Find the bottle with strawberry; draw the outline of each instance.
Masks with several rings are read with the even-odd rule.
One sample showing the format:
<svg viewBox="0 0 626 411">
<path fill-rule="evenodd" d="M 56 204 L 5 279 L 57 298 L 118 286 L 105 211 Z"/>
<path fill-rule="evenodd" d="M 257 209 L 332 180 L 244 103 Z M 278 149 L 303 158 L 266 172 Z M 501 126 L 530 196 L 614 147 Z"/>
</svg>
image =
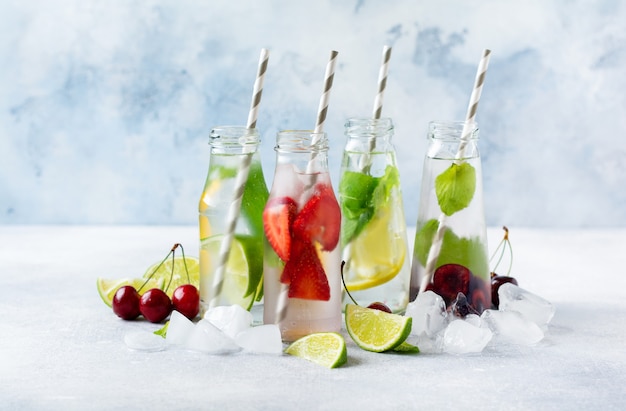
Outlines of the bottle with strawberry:
<svg viewBox="0 0 626 411">
<path fill-rule="evenodd" d="M 263 212 L 263 222 L 266 241 L 264 255 L 264 323 L 278 323 L 284 341 L 290 341 L 315 332 L 339 331 L 341 327 L 341 300 L 340 253 L 339 240 L 341 221 L 341 212 L 331 184 L 327 163 L 328 141 L 325 133 L 315 133 L 305 130 L 279 131 L 275 150 L 277 154 L 275 174 L 268 201 Z"/>
</svg>

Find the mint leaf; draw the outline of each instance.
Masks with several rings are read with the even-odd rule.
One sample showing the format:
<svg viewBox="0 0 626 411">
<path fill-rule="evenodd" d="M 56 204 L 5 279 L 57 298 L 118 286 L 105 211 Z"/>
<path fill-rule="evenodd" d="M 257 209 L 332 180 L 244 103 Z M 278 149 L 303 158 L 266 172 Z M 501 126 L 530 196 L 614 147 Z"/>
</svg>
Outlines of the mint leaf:
<svg viewBox="0 0 626 411">
<path fill-rule="evenodd" d="M 486 244 L 481 241 L 479 237 L 470 237 L 472 238 L 459 237 L 448 228 L 447 228 L 444 234 L 441 250 L 435 266 L 438 267 L 445 264 L 453 263 L 462 265 L 468 268 L 473 274 L 486 280 L 489 280 L 489 270 Z M 425 266 L 434 235 L 440 223 L 435 219 L 430 219 L 417 230 L 415 238 L 414 257 L 419 261 L 422 266 Z"/>
<path fill-rule="evenodd" d="M 359 172 L 347 171 L 343 175 L 339 187 L 339 192 L 341 200 L 342 221 L 341 240 L 343 246 L 355 238 L 374 215 L 375 209 L 372 203 L 372 194 L 379 183 L 380 179 Z"/>
<path fill-rule="evenodd" d="M 453 163 L 450 167 L 438 176 L 435 181 L 435 189 L 439 205 L 443 213 L 449 216 L 467 207 L 473 198 L 476 186 L 476 172 L 474 168 L 471 164 L 465 162 L 461 164 Z"/>
<path fill-rule="evenodd" d="M 380 178 L 380 181 L 373 193 L 373 204 L 375 208 L 377 208 L 386 204 L 389 202 L 391 193 L 394 187 L 399 186 L 400 182 L 399 173 L 397 169 L 398 168 L 388 165 L 385 170 L 385 174 Z"/>
</svg>

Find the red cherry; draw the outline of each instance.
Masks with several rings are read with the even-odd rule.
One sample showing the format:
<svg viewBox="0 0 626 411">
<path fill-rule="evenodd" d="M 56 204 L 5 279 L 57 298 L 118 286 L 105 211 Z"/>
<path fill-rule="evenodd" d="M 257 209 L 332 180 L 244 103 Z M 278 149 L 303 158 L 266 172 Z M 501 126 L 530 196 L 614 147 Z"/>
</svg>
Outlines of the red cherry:
<svg viewBox="0 0 626 411">
<path fill-rule="evenodd" d="M 172 310 L 172 302 L 165 292 L 158 288 L 154 288 L 147 291 L 141 297 L 139 304 L 139 308 L 142 315 L 151 322 L 156 323 L 162 322 L 166 318 L 168 317 Z"/>
<path fill-rule="evenodd" d="M 178 287 L 175 290 L 172 297 L 172 301 L 173 309 L 179 312 L 189 319 L 192 320 L 198 315 L 200 307 L 200 296 L 197 288 L 191 284 L 186 284 Z"/>
<path fill-rule="evenodd" d="M 112 301 L 112 307 L 115 314 L 119 317 L 125 320 L 132 320 L 138 317 L 141 313 L 139 307 L 140 296 L 134 287 L 129 285 L 127 285 L 119 288 L 116 292 Z"/>
<path fill-rule="evenodd" d="M 469 285 L 472 274 L 468 268 L 458 264 L 445 264 L 436 269 L 433 276 L 433 290 L 443 298 L 448 307 L 461 291 L 464 295 L 469 295 Z"/>
<path fill-rule="evenodd" d="M 369 304 L 367 308 L 374 309 L 382 311 L 389 313 L 392 313 L 391 309 L 385 304 L 381 302 L 374 302 L 370 304 Z"/>
<path fill-rule="evenodd" d="M 492 273 L 491 280 L 491 298 L 493 307 L 497 309 L 499 306 L 499 300 L 498 291 L 501 285 L 505 283 L 510 283 L 518 285 L 517 280 L 513 277 L 507 276 L 503 276 Z"/>
</svg>

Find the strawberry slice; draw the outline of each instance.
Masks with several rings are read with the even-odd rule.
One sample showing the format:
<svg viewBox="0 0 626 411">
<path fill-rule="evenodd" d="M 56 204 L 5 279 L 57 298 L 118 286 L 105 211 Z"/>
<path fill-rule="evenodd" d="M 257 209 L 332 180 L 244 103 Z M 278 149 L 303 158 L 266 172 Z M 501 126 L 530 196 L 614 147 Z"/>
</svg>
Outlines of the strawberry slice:
<svg viewBox="0 0 626 411">
<path fill-rule="evenodd" d="M 285 265 L 281 279 L 284 282 L 290 281 L 288 296 L 290 298 L 297 298 L 309 300 L 315 300 L 328 301 L 330 298 L 330 289 L 326 275 L 315 248 L 312 244 L 295 239 L 291 253 L 292 257 Z"/>
<path fill-rule="evenodd" d="M 297 210 L 297 206 L 295 201 L 289 197 L 278 197 L 269 200 L 263 212 L 263 222 L 265 235 L 273 249 L 281 260 L 285 261 L 289 260 L 291 245 L 291 228 L 295 218 Z"/>
<path fill-rule="evenodd" d="M 318 184 L 315 189 L 315 194 L 310 198 L 296 217 L 293 226 L 293 232 L 297 236 L 321 243 L 323 251 L 332 251 L 337 246 L 339 239 L 341 219 L 341 212 L 332 188 L 328 185 L 324 184 Z"/>
</svg>

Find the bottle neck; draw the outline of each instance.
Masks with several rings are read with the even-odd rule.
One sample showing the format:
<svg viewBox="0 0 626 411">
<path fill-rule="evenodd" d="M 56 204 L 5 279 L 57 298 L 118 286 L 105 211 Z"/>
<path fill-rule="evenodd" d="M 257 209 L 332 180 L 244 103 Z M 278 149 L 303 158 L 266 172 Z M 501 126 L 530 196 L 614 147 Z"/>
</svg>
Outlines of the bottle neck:
<svg viewBox="0 0 626 411">
<path fill-rule="evenodd" d="M 248 129 L 243 126 L 220 126 L 212 129 L 209 142 L 212 154 L 235 155 L 256 153 L 260 142 L 259 134 L 257 129 Z"/>
<path fill-rule="evenodd" d="M 394 128 L 391 118 L 372 119 L 374 118 L 349 118 L 345 124 L 345 134 L 347 138 L 345 150 L 352 152 L 361 152 L 365 153 L 372 152 L 386 152 L 392 150 L 391 140 Z"/>
<path fill-rule="evenodd" d="M 328 152 L 328 141 L 326 133 L 316 133 L 310 130 L 284 130 L 277 133 L 277 142 L 275 148 L 277 155 L 277 166 L 281 164 L 293 164 L 299 172 L 310 174 L 324 172 L 328 170 L 327 156 Z"/>
<path fill-rule="evenodd" d="M 449 159 L 466 159 L 479 157 L 478 146 L 479 134 L 478 123 L 468 123 L 459 121 L 455 122 L 435 121 L 430 122 L 427 136 L 430 142 L 427 155 L 432 158 Z"/>
</svg>

